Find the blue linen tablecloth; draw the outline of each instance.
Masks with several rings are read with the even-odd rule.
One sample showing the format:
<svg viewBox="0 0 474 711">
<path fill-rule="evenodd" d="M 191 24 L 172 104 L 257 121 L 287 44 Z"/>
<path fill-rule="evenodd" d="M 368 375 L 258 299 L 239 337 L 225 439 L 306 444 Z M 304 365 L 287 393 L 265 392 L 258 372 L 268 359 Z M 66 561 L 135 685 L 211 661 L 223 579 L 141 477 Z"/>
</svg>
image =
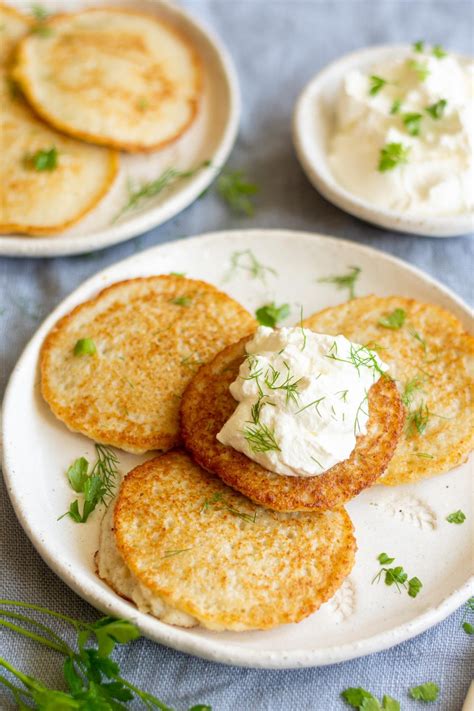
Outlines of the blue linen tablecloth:
<svg viewBox="0 0 474 711">
<path fill-rule="evenodd" d="M 429 0 L 187 0 L 183 4 L 220 34 L 232 54 L 238 70 L 243 98 L 243 112 L 240 136 L 228 166 L 243 170 L 262 187 L 254 218 L 233 217 L 212 191 L 165 225 L 124 244 L 93 254 L 64 258 L 32 260 L 0 259 L 1 392 L 24 345 L 50 310 L 86 278 L 109 265 L 147 247 L 199 232 L 246 226 L 295 228 L 340 236 L 387 251 L 427 271 L 472 304 L 473 242 L 470 237 L 440 240 L 406 236 L 379 230 L 341 212 L 318 195 L 307 181 L 294 155 L 290 133 L 291 113 L 297 95 L 312 75 L 338 56 L 366 45 L 422 39 L 464 53 L 472 53 L 474 4 L 460 0 L 433 1 Z M 348 686 L 364 686 L 380 698 L 385 693 L 401 700 L 403 709 L 418 709 L 424 705 L 407 698 L 407 687 L 430 680 L 440 684 L 440 699 L 429 707 L 446 711 L 460 711 L 473 671 L 473 638 L 461 631 L 461 610 L 431 630 L 386 652 L 330 667 L 290 671 L 263 671 L 224 667 L 182 654 L 142 639 L 116 654 L 125 676 L 180 711 L 197 702 L 212 704 L 214 711 L 329 711 L 346 708 L 339 695 Z M 94 619 L 98 614 L 74 594 L 46 567 L 20 528 L 1 483 L 0 508 L 1 596 L 36 602 L 73 616 Z M 56 686 L 62 682 L 59 659 L 21 638 L 1 633 L 0 652 L 20 668 Z M 10 699 L 0 693 L 0 708 L 13 708 Z"/>
</svg>

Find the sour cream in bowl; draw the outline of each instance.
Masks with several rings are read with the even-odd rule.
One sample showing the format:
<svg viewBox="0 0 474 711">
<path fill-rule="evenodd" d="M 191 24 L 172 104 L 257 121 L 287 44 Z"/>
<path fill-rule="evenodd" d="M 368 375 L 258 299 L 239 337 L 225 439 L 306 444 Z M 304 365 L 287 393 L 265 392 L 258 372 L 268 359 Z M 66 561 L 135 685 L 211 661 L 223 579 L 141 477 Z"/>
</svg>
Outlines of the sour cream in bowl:
<svg viewBox="0 0 474 711">
<path fill-rule="evenodd" d="M 389 229 L 431 236 L 453 236 L 470 232 L 474 226 L 474 62 L 439 47 L 418 42 L 412 46 L 376 47 L 347 56 L 328 67 L 311 81 L 300 97 L 294 113 L 294 141 L 298 156 L 310 180 L 326 198 L 351 214 Z"/>
</svg>

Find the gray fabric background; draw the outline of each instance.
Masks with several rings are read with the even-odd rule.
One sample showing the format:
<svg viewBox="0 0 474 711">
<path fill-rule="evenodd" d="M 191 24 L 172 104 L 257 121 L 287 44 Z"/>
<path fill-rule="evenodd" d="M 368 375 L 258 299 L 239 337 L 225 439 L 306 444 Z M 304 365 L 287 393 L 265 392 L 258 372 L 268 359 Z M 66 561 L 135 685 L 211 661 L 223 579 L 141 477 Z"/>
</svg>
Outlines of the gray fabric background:
<svg viewBox="0 0 474 711">
<path fill-rule="evenodd" d="M 34 260 L 0 259 L 1 388 L 2 393 L 11 369 L 39 322 L 62 298 L 93 273 L 137 251 L 179 237 L 209 230 L 248 226 L 299 228 L 348 238 L 395 254 L 427 271 L 472 304 L 473 241 L 469 237 L 441 240 L 404 236 L 382 231 L 348 216 L 322 199 L 307 182 L 294 156 L 290 136 L 290 121 L 293 104 L 302 87 L 316 71 L 342 54 L 368 44 L 424 39 L 464 53 L 472 53 L 473 3 L 456 0 L 338 0 L 332 1 L 274 0 L 189 0 L 183 4 L 218 32 L 234 57 L 240 78 L 244 107 L 240 136 L 229 165 L 243 170 L 262 186 L 254 218 L 233 217 L 212 191 L 170 222 L 134 240 L 102 252 L 78 257 Z M 473 640 L 460 629 L 461 610 L 443 623 L 415 639 L 386 652 L 331 667 L 292 671 L 254 671 L 211 664 L 142 640 L 117 654 L 126 676 L 180 710 L 199 702 L 212 704 L 214 711 L 240 710 L 271 711 L 328 711 L 345 708 L 338 694 L 348 686 L 364 686 L 380 697 L 385 692 L 402 701 L 402 709 L 417 709 L 424 705 L 407 699 L 407 687 L 432 679 L 441 686 L 441 698 L 429 708 L 460 711 L 473 672 Z M 40 559 L 16 521 L 4 490 L 0 494 L 1 596 L 44 604 L 70 615 L 93 619 L 98 614 L 62 584 Z M 24 670 L 60 685 L 60 668 L 57 656 L 16 637 L 1 633 L 0 652 Z M 0 708 L 11 708 L 6 697 L 0 694 Z"/>
</svg>

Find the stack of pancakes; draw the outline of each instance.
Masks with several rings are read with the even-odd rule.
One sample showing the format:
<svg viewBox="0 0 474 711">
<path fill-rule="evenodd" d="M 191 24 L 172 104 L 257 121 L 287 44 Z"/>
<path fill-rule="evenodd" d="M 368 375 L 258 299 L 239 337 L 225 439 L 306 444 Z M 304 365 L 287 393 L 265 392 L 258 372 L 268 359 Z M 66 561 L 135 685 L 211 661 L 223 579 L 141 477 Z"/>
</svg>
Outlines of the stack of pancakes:
<svg viewBox="0 0 474 711">
<path fill-rule="evenodd" d="M 135 602 L 138 607 L 173 625 L 190 626 L 198 624 L 217 630 L 265 629 L 304 619 L 333 595 L 353 566 L 356 546 L 352 524 L 343 505 L 365 488 L 377 482 L 394 485 L 447 471 L 465 460 L 473 444 L 472 412 L 474 339 L 465 333 L 458 319 L 438 307 L 402 298 L 365 297 L 313 315 L 303 325 L 319 332 L 345 335 L 355 342 L 375 344 L 394 379 L 381 379 L 370 389 L 368 434 L 360 436 L 350 457 L 319 476 L 302 478 L 276 475 L 216 439 L 216 434 L 237 406 L 228 390 L 245 355 L 245 344 L 257 327 L 255 320 L 241 305 L 209 284 L 172 274 L 117 282 L 61 319 L 47 336 L 41 354 L 42 393 L 55 415 L 70 428 L 95 440 L 136 454 L 158 449 L 162 453 L 132 470 L 124 479 L 115 503 L 110 506 L 103 521 L 97 560 L 98 575 L 119 594 Z M 399 392 L 423 370 L 424 378 L 420 398 L 433 416 L 421 433 L 405 426 L 406 410 Z M 396 331 L 382 327 L 379 321 L 397 307 L 406 311 L 406 325 Z M 74 356 L 74 345 L 83 338 L 93 339 L 97 351 L 92 355 Z"/>
<path fill-rule="evenodd" d="M 81 12 L 34 19 L 0 3 L 1 46 L 0 51 L 0 85 L 2 150 L 0 154 L 0 233 L 15 232 L 34 236 L 62 232 L 92 210 L 111 188 L 119 169 L 119 151 L 136 152 L 156 151 L 180 137 L 197 115 L 202 87 L 201 64 L 187 38 L 155 16 L 140 14 L 121 8 L 88 9 Z M 34 164 L 39 152 L 46 165 Z M 49 161 L 47 156 L 52 150 L 55 154 Z"/>
</svg>

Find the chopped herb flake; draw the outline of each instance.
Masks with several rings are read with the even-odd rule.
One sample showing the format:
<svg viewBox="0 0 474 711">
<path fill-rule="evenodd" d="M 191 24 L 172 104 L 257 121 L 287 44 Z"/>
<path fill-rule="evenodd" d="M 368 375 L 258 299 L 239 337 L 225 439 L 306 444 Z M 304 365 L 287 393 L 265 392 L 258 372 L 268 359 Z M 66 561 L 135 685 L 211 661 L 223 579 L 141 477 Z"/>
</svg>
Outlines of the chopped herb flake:
<svg viewBox="0 0 474 711">
<path fill-rule="evenodd" d="M 421 82 L 425 81 L 428 76 L 430 75 L 430 71 L 427 64 L 416 60 L 409 60 L 408 63 L 409 68 L 413 70 L 417 74 L 418 78 Z"/>
<path fill-rule="evenodd" d="M 450 523 L 458 524 L 462 524 L 466 519 L 466 516 L 462 510 L 457 510 L 457 511 L 450 514 L 446 517 L 446 520 Z"/>
<path fill-rule="evenodd" d="M 400 308 L 396 308 L 395 310 L 383 317 L 379 319 L 378 324 L 383 327 L 388 329 L 395 330 L 400 329 L 403 325 L 406 319 L 406 311 Z"/>
<path fill-rule="evenodd" d="M 379 172 L 386 172 L 395 168 L 400 165 L 407 163 L 410 150 L 410 148 L 405 146 L 401 143 L 393 142 L 385 145 L 380 151 L 380 156 L 378 166 Z"/>
<path fill-rule="evenodd" d="M 387 84 L 387 80 L 384 79 L 376 75 L 372 75 L 370 78 L 370 85 L 369 94 L 372 96 L 378 94 L 381 89 Z"/>
<path fill-rule="evenodd" d="M 419 41 L 414 42 L 412 46 L 413 51 L 419 53 L 423 53 L 424 51 L 424 42 L 423 40 L 419 40 Z"/>
<path fill-rule="evenodd" d="M 409 689 L 409 694 L 412 699 L 424 701 L 429 702 L 434 701 L 438 698 L 439 690 L 438 685 L 432 682 L 426 682 L 426 683 L 413 687 Z"/>
<path fill-rule="evenodd" d="M 445 109 L 447 105 L 447 99 L 441 99 L 430 106 L 426 107 L 425 111 L 435 120 L 439 120 L 443 117 Z"/>
<path fill-rule="evenodd" d="M 47 150 L 43 149 L 33 154 L 27 154 L 24 159 L 25 166 L 38 172 L 48 171 L 52 171 L 56 169 L 58 165 L 58 153 L 57 148 L 53 147 Z"/>
<path fill-rule="evenodd" d="M 396 559 L 391 557 L 390 557 L 384 552 L 378 555 L 377 559 L 381 565 L 386 565 L 391 563 Z"/>
<path fill-rule="evenodd" d="M 231 256 L 231 263 L 229 271 L 224 280 L 230 279 L 237 270 L 242 270 L 248 272 L 251 277 L 255 279 L 259 279 L 265 284 L 267 272 L 276 276 L 277 274 L 276 270 L 261 263 L 250 249 L 234 252 Z"/>
<path fill-rule="evenodd" d="M 442 59 L 446 57 L 447 56 L 447 52 L 445 51 L 441 45 L 438 44 L 433 47 L 432 52 L 433 56 L 437 58 L 438 59 Z"/>
<path fill-rule="evenodd" d="M 407 113 L 403 115 L 403 122 L 409 134 L 413 136 L 417 136 L 420 134 L 421 126 L 422 114 L 418 113 Z"/>
<path fill-rule="evenodd" d="M 75 345 L 73 351 L 75 356 L 92 355 L 96 355 L 97 351 L 95 343 L 92 338 L 84 338 L 78 340 Z"/>
<path fill-rule="evenodd" d="M 218 178 L 217 185 L 217 191 L 220 196 L 229 206 L 235 213 L 242 213 L 248 216 L 253 216 L 255 207 L 251 197 L 259 192 L 259 186 L 254 183 L 249 182 L 245 177 L 242 171 L 234 171 L 232 172 L 224 173 Z"/>
<path fill-rule="evenodd" d="M 189 307 L 192 302 L 192 298 L 188 296 L 180 296 L 172 298 L 168 302 L 178 306 L 185 307 Z"/>
<path fill-rule="evenodd" d="M 402 106 L 402 102 L 401 99 L 398 99 L 394 100 L 391 107 L 390 112 L 391 116 L 399 113 Z"/>
<path fill-rule="evenodd" d="M 344 289 L 348 289 L 349 295 L 349 299 L 352 300 L 355 296 L 355 285 L 361 272 L 361 268 L 356 266 L 351 266 L 349 274 L 332 276 L 318 279 L 318 283 L 330 283 L 336 285 L 337 289 L 341 290 Z"/>
</svg>

